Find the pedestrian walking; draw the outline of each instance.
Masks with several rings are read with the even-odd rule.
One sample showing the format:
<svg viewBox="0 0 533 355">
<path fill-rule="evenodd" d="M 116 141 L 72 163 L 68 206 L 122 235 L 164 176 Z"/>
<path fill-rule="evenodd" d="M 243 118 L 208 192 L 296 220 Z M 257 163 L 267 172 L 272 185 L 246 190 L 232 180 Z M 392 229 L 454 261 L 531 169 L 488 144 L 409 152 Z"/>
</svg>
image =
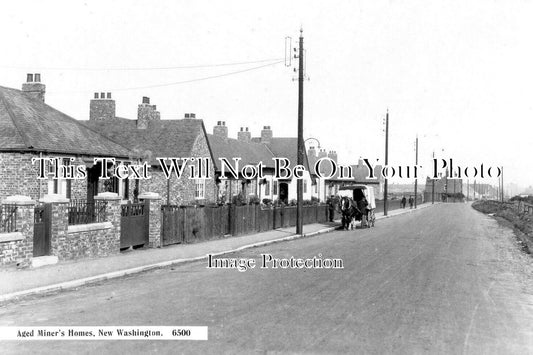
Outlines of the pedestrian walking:
<svg viewBox="0 0 533 355">
<path fill-rule="evenodd" d="M 406 197 L 404 196 L 402 196 L 401 202 L 402 208 L 405 208 L 406 204 Z"/>
<path fill-rule="evenodd" d="M 414 200 L 412 196 L 410 196 L 409 199 L 409 204 L 411 209 L 413 208 Z"/>
</svg>

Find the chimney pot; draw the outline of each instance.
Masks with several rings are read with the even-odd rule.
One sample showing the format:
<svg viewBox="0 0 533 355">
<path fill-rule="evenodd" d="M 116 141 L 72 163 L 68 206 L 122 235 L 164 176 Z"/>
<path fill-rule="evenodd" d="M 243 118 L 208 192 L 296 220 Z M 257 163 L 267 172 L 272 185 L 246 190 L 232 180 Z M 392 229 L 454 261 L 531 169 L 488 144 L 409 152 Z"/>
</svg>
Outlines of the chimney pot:
<svg viewBox="0 0 533 355">
<path fill-rule="evenodd" d="M 185 113 L 185 117 L 184 115 L 185 118 L 189 118 L 190 114 L 189 116 L 189 113 Z"/>
<path fill-rule="evenodd" d="M 142 103 L 145 104 L 150 104 L 150 98 L 148 97 L 143 96 L 142 99 Z"/>
<path fill-rule="evenodd" d="M 224 121 L 222 121 L 222 125 L 225 126 L 226 124 L 226 122 Z"/>
<path fill-rule="evenodd" d="M 99 93 L 95 92 L 94 95 L 94 99 L 98 99 L 99 97 Z"/>
<path fill-rule="evenodd" d="M 249 129 L 250 128 L 246 127 L 246 132 L 250 131 L 249 130 Z"/>
<path fill-rule="evenodd" d="M 111 93 L 109 92 L 107 92 L 107 99 L 111 99 Z"/>
<path fill-rule="evenodd" d="M 240 131 L 243 132 L 243 127 L 240 127 Z"/>
<path fill-rule="evenodd" d="M 34 82 L 39 82 L 41 81 L 41 77 L 40 73 L 36 73 L 35 75 L 34 73 Z"/>
<path fill-rule="evenodd" d="M 195 118 L 195 116 L 196 118 L 195 113 L 190 113 L 190 118 Z"/>
<path fill-rule="evenodd" d="M 33 74 L 28 73 L 27 76 L 27 82 L 29 83 L 33 82 Z"/>
</svg>

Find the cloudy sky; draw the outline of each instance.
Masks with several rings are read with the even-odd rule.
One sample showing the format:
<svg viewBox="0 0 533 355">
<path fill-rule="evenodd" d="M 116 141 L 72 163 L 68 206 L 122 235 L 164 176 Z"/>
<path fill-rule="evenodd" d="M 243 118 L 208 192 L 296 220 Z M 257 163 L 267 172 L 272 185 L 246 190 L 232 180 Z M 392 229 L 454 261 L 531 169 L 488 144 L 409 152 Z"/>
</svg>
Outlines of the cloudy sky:
<svg viewBox="0 0 533 355">
<path fill-rule="evenodd" d="M 163 119 L 179 119 L 188 111 L 203 119 L 208 130 L 219 120 L 226 121 L 232 137 L 242 125 L 258 135 L 263 125 L 271 125 L 275 136 L 295 136 L 297 128 L 297 84 L 292 68 L 283 66 L 285 37 L 291 36 L 295 47 L 301 25 L 305 39 L 307 76 L 304 104 L 305 136 L 318 138 L 323 148 L 337 151 L 341 163 L 355 163 L 359 157 L 384 160 L 383 119 L 388 107 L 390 114 L 390 146 L 389 163 L 395 166 L 415 163 L 414 141 L 417 133 L 420 139 L 420 160 L 428 174 L 431 155 L 453 159 L 456 165 L 476 167 L 504 166 L 506 180 L 525 185 L 533 185 L 532 151 L 533 1 L 160 1 L 130 1 L 20 1 L 3 4 L 0 19 L 3 48 L 0 58 L 0 86 L 20 88 L 27 72 L 40 72 L 47 87 L 46 102 L 77 119 L 88 119 L 90 98 L 93 92 L 111 91 L 117 103 L 117 116 L 134 118 L 142 96 L 148 96 L 161 112 Z"/>
</svg>

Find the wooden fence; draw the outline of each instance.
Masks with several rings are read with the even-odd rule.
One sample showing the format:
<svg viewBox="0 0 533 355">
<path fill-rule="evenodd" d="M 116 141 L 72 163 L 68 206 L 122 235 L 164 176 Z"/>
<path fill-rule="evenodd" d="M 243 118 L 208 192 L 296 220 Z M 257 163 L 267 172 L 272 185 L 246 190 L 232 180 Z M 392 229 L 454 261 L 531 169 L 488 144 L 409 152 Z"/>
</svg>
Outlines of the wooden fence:
<svg viewBox="0 0 533 355">
<path fill-rule="evenodd" d="M 204 207 L 184 206 L 162 205 L 162 239 L 163 245 L 182 243 L 187 243 L 218 238 L 228 235 L 236 236 L 256 233 L 296 225 L 296 207 L 262 208 L 258 205 L 247 205 L 241 206 L 229 205 L 213 207 Z M 328 210 L 326 205 L 303 206 L 303 224 L 326 222 Z"/>
</svg>

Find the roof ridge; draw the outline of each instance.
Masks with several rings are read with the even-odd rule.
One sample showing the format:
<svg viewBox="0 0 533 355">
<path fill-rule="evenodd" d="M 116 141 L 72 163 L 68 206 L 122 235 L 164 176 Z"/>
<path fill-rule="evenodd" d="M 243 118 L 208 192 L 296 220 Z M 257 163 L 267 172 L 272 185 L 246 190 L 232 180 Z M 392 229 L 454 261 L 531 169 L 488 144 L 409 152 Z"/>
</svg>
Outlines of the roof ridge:
<svg viewBox="0 0 533 355">
<path fill-rule="evenodd" d="M 2 92 L 0 90 L 0 99 L 4 105 L 9 116 L 12 121 L 14 126 L 21 137 L 23 141 L 26 148 L 33 148 L 33 146 L 30 146 L 28 138 L 25 134 L 20 128 L 17 123 L 17 121 L 14 116 L 14 114 L 10 106 L 4 96 Z"/>
<path fill-rule="evenodd" d="M 59 113 L 66 118 L 72 121 L 77 125 L 89 130 L 90 131 L 115 144 L 126 150 L 131 153 L 133 153 L 131 149 L 127 147 L 126 147 L 119 143 L 100 133 L 85 125 L 79 120 L 78 120 L 55 108 L 49 105 L 44 102 L 41 103 Z"/>
</svg>

